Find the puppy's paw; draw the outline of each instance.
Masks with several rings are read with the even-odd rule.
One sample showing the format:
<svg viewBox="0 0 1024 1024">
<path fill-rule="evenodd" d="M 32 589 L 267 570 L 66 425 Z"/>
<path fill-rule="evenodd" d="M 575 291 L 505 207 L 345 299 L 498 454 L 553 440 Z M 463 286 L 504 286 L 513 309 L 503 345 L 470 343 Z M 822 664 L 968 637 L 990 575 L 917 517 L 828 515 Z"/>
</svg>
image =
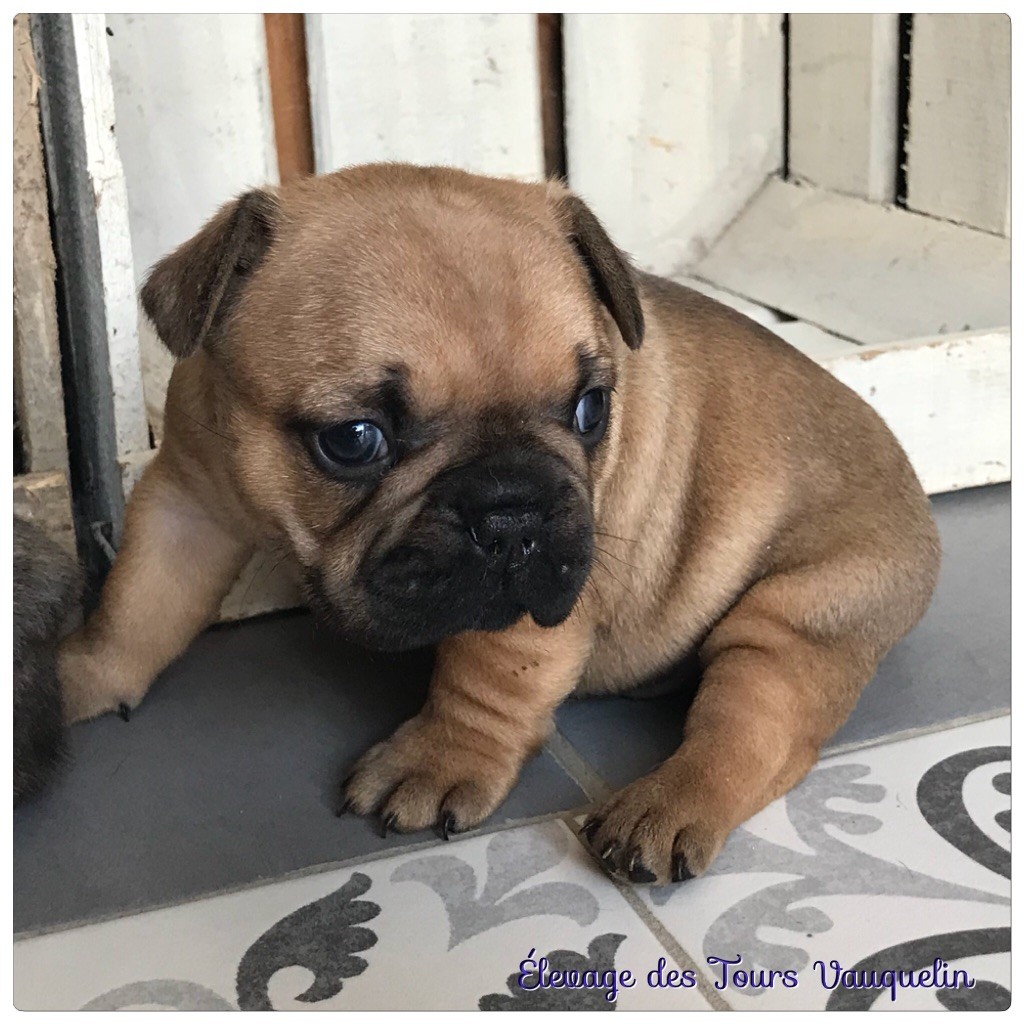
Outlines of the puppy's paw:
<svg viewBox="0 0 1024 1024">
<path fill-rule="evenodd" d="M 710 808 L 706 791 L 691 782 L 663 778 L 653 774 L 633 783 L 617 793 L 604 805 L 588 817 L 580 831 L 593 853 L 609 872 L 640 884 L 664 884 L 687 880 L 703 873 L 718 854 L 730 830 L 724 816 Z"/>
<path fill-rule="evenodd" d="M 105 667 L 103 658 L 98 656 L 87 639 L 80 632 L 71 635 L 65 640 L 58 653 L 58 676 L 60 681 L 65 723 L 69 724 L 94 718 L 109 712 L 117 713 L 123 720 L 128 721 L 132 711 L 144 697 L 145 690 L 126 685 L 112 666 Z"/>
<path fill-rule="evenodd" d="M 520 765 L 510 759 L 454 745 L 450 731 L 439 727 L 421 714 L 405 723 L 387 740 L 371 748 L 359 761 L 342 786 L 343 808 L 362 815 L 376 814 L 380 817 L 382 836 L 389 831 L 407 832 L 437 826 L 445 838 L 478 824 L 494 811 L 508 793 L 517 778 Z"/>
</svg>

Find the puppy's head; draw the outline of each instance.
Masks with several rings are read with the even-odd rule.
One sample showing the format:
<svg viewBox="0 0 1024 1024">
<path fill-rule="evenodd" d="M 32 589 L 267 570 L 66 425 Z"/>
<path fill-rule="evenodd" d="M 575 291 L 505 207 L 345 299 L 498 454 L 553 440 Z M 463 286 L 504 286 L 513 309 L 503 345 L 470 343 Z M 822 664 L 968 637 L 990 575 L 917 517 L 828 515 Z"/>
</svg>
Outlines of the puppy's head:
<svg viewBox="0 0 1024 1024">
<path fill-rule="evenodd" d="M 157 265 L 143 289 L 143 304 L 165 343 L 178 356 L 205 359 L 219 382 L 213 401 L 239 491 L 266 527 L 288 538 L 299 560 L 311 604 L 356 640 L 384 649 L 420 646 L 463 631 L 505 629 L 527 613 L 541 626 L 553 626 L 568 617 L 589 575 L 593 546 L 593 508 L 613 459 L 618 430 L 614 390 L 625 347 L 637 348 L 643 336 L 643 315 L 632 271 L 586 206 L 560 186 L 485 179 L 451 170 L 390 165 L 355 168 L 272 191 L 254 191 L 222 209 L 200 233 Z"/>
</svg>

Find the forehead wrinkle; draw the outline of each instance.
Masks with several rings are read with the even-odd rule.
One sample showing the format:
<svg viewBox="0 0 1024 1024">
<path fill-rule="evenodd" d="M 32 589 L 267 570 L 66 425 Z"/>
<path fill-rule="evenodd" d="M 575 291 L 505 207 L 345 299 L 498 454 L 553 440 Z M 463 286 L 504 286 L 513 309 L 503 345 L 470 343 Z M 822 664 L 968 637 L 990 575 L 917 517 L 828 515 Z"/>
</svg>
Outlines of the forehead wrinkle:
<svg viewBox="0 0 1024 1024">
<path fill-rule="evenodd" d="M 506 338 L 498 338 L 489 342 L 478 338 L 446 345 L 432 357 L 410 366 L 409 389 L 413 409 L 434 412 L 449 408 L 457 411 L 487 408 L 496 401 L 521 405 L 526 409 L 564 399 L 575 388 L 578 377 L 576 346 L 571 344 L 549 345 L 544 340 L 528 339 L 515 346 Z"/>
<path fill-rule="evenodd" d="M 249 322 L 263 329 L 258 352 L 265 388 L 295 387 L 295 365 L 303 365 L 302 399 L 319 408 L 342 403 L 380 366 L 397 358 L 406 359 L 417 382 L 410 388 L 413 407 L 455 394 L 475 406 L 500 389 L 526 403 L 572 386 L 576 380 L 575 347 L 581 337 L 602 337 L 600 319 L 584 276 L 564 237 L 540 223 L 503 216 L 492 202 L 450 209 L 434 202 L 401 206 L 388 198 L 383 206 L 352 216 L 352 210 L 322 210 L 288 240 L 290 260 L 274 259 L 274 302 L 261 303 Z"/>
<path fill-rule="evenodd" d="M 453 208 L 436 202 L 406 202 L 398 209 L 369 210 L 356 218 L 357 229 L 345 232 L 350 236 L 335 258 L 344 261 L 337 277 L 355 287 L 345 289 L 367 297 L 372 305 L 383 306 L 387 300 L 446 317 L 462 327 L 469 327 L 482 305 L 507 318 L 513 311 L 507 307 L 509 300 L 524 295 L 534 296 L 549 289 L 552 278 L 564 277 L 563 286 L 579 275 L 566 241 L 542 225 L 504 216 L 499 208 L 474 206 Z"/>
</svg>

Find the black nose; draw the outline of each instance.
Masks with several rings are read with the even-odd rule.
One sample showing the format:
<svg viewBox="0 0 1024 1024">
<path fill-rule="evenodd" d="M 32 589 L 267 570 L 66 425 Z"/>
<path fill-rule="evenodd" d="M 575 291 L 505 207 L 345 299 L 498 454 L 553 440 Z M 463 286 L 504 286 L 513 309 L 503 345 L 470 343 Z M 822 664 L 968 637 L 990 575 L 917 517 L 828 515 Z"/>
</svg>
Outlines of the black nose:
<svg viewBox="0 0 1024 1024">
<path fill-rule="evenodd" d="M 467 524 L 470 535 L 475 544 L 495 558 L 505 556 L 514 561 L 530 557 L 537 550 L 537 539 L 541 526 L 541 515 L 531 508 L 517 507 L 501 507 L 488 510 L 472 518 Z"/>
</svg>

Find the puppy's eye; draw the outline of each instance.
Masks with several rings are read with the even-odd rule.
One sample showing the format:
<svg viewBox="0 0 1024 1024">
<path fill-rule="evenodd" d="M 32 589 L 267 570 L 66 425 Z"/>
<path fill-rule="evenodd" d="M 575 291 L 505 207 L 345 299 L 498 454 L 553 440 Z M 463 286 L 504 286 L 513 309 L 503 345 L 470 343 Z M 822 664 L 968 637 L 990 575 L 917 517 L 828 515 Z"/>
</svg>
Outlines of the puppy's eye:
<svg viewBox="0 0 1024 1024">
<path fill-rule="evenodd" d="M 390 448 L 383 430 L 376 424 L 370 421 L 349 421 L 322 429 L 315 436 L 316 448 L 322 459 L 331 466 L 346 469 L 355 469 L 379 462 L 389 457 Z"/>
<path fill-rule="evenodd" d="M 573 429 L 588 442 L 596 442 L 603 432 L 607 419 L 610 402 L 608 390 L 600 387 L 588 390 L 578 399 L 573 418 Z"/>
</svg>

